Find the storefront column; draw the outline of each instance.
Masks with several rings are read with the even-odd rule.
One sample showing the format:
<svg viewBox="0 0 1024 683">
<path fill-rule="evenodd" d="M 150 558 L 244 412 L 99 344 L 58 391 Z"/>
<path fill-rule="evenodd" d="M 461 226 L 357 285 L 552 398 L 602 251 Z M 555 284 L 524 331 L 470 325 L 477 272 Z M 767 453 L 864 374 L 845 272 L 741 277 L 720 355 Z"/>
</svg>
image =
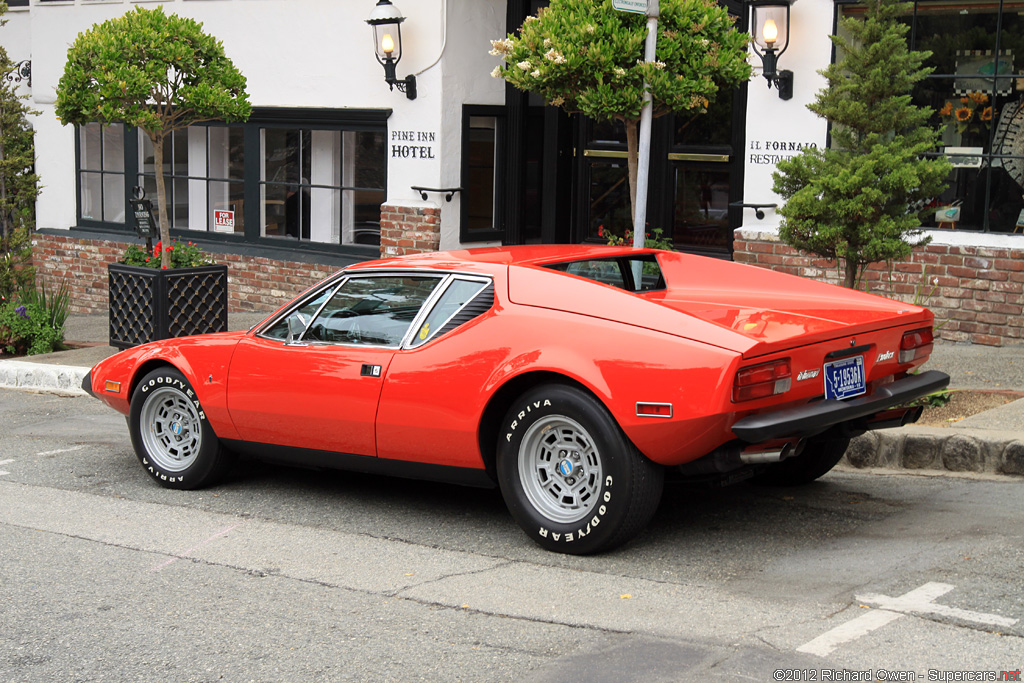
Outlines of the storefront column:
<svg viewBox="0 0 1024 683">
<path fill-rule="evenodd" d="M 381 205 L 381 225 L 380 254 L 382 258 L 387 258 L 410 254 L 438 251 L 440 244 L 441 210 L 438 205 L 428 202 L 392 202 Z"/>
</svg>

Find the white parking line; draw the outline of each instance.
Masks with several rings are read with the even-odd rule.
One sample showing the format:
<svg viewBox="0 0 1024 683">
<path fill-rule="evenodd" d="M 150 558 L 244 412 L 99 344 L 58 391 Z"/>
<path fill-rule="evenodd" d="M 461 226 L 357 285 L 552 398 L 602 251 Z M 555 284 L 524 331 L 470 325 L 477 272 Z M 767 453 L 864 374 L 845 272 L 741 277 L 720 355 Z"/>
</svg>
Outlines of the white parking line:
<svg viewBox="0 0 1024 683">
<path fill-rule="evenodd" d="M 797 648 L 797 651 L 822 656 L 828 655 L 840 645 L 852 641 L 897 619 L 908 613 L 941 615 L 993 626 L 1013 626 L 1018 620 L 991 614 L 976 612 L 934 604 L 934 600 L 953 590 L 955 585 L 931 582 L 898 597 L 893 597 L 877 594 L 868 594 L 854 596 L 859 602 L 876 604 L 879 610 L 869 612 L 831 630 Z"/>
</svg>

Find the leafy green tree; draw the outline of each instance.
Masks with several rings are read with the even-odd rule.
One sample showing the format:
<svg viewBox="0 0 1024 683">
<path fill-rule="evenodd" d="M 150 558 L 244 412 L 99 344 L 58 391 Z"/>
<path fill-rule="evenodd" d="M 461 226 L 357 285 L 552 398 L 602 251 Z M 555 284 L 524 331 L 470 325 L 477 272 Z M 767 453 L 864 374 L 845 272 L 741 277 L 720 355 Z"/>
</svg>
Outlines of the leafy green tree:
<svg viewBox="0 0 1024 683">
<path fill-rule="evenodd" d="M 201 23 L 174 15 L 166 15 L 158 5 L 154 10 L 138 7 L 122 16 L 104 22 L 79 35 L 68 51 L 68 60 L 57 88 L 56 114 L 63 124 L 110 123 L 120 122 L 143 129 L 153 144 L 156 173 L 161 243 L 170 244 L 163 166 L 164 141 L 172 132 L 196 123 L 214 120 L 245 121 L 251 113 L 244 77 L 225 54 L 222 43 L 203 31 Z M 162 266 L 170 267 L 169 253 L 161 253 Z"/>
<path fill-rule="evenodd" d="M 779 237 L 792 246 L 843 263 L 845 287 L 855 288 L 865 267 L 872 262 L 906 258 L 914 248 L 930 241 L 920 232 L 921 216 L 915 209 L 943 192 L 951 166 L 944 158 L 924 158 L 938 147 L 938 132 L 926 124 L 933 110 L 911 104 L 912 87 L 932 71 L 921 66 L 931 53 L 909 50 L 905 36 L 908 27 L 896 19 L 907 12 L 909 3 L 892 0 L 868 0 L 864 19 L 848 17 L 841 21 L 842 36 L 831 36 L 841 59 L 821 72 L 828 84 L 808 108 L 831 123 L 832 145 L 826 149 L 805 148 L 798 156 L 778 163 L 774 179 L 774 191 L 785 199 Z"/>
<path fill-rule="evenodd" d="M 0 299 L 9 299 L 14 293 L 34 283 L 34 272 L 31 266 L 32 253 L 30 235 L 34 222 L 35 201 L 38 194 L 39 177 L 34 173 L 34 144 L 33 131 L 26 116 L 34 112 L 25 105 L 26 97 L 16 93 L 17 83 L 4 77 L 13 72 L 15 67 L 4 48 L 0 45 Z M 7 12 L 7 2 L 0 2 L 0 17 Z M 7 20 L 0 18 L 0 28 Z"/>
<path fill-rule="evenodd" d="M 751 69 L 746 60 L 748 36 L 734 29 L 734 18 L 715 0 L 661 0 L 656 45 L 656 62 L 645 63 L 646 16 L 614 9 L 611 0 L 552 0 L 550 6 L 527 18 L 516 34 L 492 42 L 491 54 L 501 56 L 505 63 L 491 72 L 517 88 L 542 95 L 549 104 L 602 121 L 621 121 L 626 131 L 631 205 L 635 206 L 638 145 L 638 125 L 643 104 L 644 82 L 649 83 L 655 117 L 670 113 L 703 114 L 722 89 L 733 88 L 750 78 Z"/>
</svg>

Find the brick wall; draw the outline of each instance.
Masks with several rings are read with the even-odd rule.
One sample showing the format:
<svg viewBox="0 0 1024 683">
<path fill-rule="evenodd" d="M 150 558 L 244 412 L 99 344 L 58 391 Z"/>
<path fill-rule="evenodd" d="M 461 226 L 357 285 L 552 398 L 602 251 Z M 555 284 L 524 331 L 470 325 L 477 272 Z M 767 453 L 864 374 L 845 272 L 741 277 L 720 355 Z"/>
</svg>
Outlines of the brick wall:
<svg viewBox="0 0 1024 683">
<path fill-rule="evenodd" d="M 381 205 L 381 254 L 383 258 L 438 250 L 440 245 L 441 209 L 433 206 L 389 204 Z"/>
<path fill-rule="evenodd" d="M 937 336 L 946 340 L 996 346 L 1024 344 L 1024 248 L 997 248 L 933 243 L 915 250 L 907 261 L 872 265 L 865 271 L 862 287 L 868 291 L 928 307 L 936 316 Z M 780 241 L 776 233 L 736 230 L 734 245 L 734 261 L 834 283 L 841 282 L 835 262 L 800 253 Z"/>
<path fill-rule="evenodd" d="M 68 283 L 71 293 L 71 312 L 83 314 L 104 313 L 108 311 L 108 287 L 107 264 L 116 261 L 130 242 L 85 238 L 71 233 L 64 235 L 37 233 L 33 236 L 33 255 L 37 282 L 45 284 L 48 290 L 56 288 L 63 280 Z M 228 265 L 229 281 L 229 310 L 234 311 L 271 311 L 342 266 L 342 263 L 322 264 L 227 253 L 213 253 L 216 262 Z"/>
</svg>

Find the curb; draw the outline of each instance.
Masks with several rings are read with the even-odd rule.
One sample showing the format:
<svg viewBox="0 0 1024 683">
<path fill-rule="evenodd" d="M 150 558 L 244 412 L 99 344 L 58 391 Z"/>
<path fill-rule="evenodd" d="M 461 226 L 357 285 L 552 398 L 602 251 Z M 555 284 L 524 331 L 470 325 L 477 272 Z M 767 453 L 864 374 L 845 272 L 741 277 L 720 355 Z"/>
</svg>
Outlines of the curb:
<svg viewBox="0 0 1024 683">
<path fill-rule="evenodd" d="M 914 470 L 965 473 L 984 473 L 1008 476 L 1024 476 L 1024 441 L 1019 433 L 978 429 L 937 428 L 909 426 L 868 432 L 853 439 L 841 462 L 854 470 L 874 469 L 878 468 L 896 471 Z M 87 396 L 81 388 L 82 379 L 90 371 L 89 367 L 57 365 L 11 360 L 0 360 L 0 388 L 23 390 L 67 396 Z"/>
<path fill-rule="evenodd" d="M 904 427 L 898 429 L 880 430 L 866 433 L 853 439 L 843 461 L 854 469 L 879 468 L 898 470 L 942 470 L 961 473 L 984 473 L 1015 476 L 1024 476 L 1024 442 L 1017 433 L 962 429 L 915 427 Z"/>
<path fill-rule="evenodd" d="M 86 367 L 47 364 L 10 360 L 0 360 L 0 388 L 17 389 L 71 396 L 85 396 L 86 394 L 81 388 L 82 379 L 91 369 Z"/>
</svg>

